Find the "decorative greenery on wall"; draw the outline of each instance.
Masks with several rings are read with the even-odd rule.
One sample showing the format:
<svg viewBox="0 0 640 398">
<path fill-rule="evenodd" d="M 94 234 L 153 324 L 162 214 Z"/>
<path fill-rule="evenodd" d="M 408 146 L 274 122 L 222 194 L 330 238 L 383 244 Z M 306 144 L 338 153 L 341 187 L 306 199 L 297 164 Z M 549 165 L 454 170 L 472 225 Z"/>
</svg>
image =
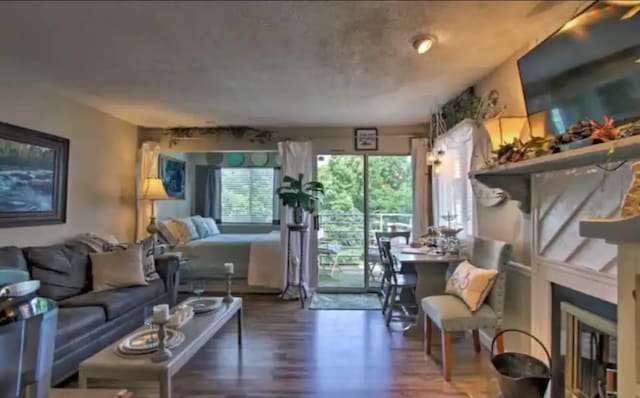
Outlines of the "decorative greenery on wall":
<svg viewBox="0 0 640 398">
<path fill-rule="evenodd" d="M 485 97 L 481 98 L 475 95 L 473 87 L 470 87 L 458 96 L 444 104 L 441 108 L 434 112 L 431 117 L 431 138 L 434 140 L 439 136 L 445 133 L 463 120 L 468 119 L 474 120 L 479 124 L 486 120 L 498 117 L 503 111 L 498 107 L 499 93 L 495 90 L 491 90 Z"/>
<path fill-rule="evenodd" d="M 272 140 L 274 132 L 270 130 L 256 128 L 248 126 L 218 126 L 214 127 L 178 127 L 168 128 L 164 130 L 165 135 L 170 135 L 170 146 L 177 144 L 180 139 L 207 136 L 218 136 L 227 135 L 237 139 L 245 139 L 251 142 L 255 142 L 263 144 Z"/>
<path fill-rule="evenodd" d="M 458 96 L 443 105 L 441 109 L 442 116 L 447 130 L 453 127 L 461 121 L 465 119 L 476 119 L 480 107 L 482 102 L 481 98 L 476 96 L 472 86 Z"/>
</svg>

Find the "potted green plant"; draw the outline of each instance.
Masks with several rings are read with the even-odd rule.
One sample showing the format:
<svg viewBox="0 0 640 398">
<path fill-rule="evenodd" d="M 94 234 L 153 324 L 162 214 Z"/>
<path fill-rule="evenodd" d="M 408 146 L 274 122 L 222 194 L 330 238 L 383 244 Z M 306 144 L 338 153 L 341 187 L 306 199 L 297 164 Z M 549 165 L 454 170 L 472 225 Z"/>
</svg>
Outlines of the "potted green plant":
<svg viewBox="0 0 640 398">
<path fill-rule="evenodd" d="M 287 175 L 283 179 L 282 186 L 276 190 L 283 205 L 292 209 L 293 217 L 293 224 L 297 226 L 301 226 L 306 224 L 306 216 L 311 213 L 315 212 L 321 194 L 324 194 L 324 187 L 322 183 L 315 181 L 303 182 L 303 174 L 299 174 L 297 179 Z"/>
</svg>

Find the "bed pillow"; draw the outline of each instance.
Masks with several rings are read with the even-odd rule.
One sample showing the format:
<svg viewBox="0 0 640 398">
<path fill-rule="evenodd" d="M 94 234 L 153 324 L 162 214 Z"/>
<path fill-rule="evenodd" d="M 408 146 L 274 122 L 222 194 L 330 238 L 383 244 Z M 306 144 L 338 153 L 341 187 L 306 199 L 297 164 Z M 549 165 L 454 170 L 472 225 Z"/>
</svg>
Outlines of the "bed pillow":
<svg viewBox="0 0 640 398">
<path fill-rule="evenodd" d="M 462 299 L 472 312 L 476 311 L 481 307 L 491 290 L 498 276 L 498 271 L 480 268 L 475 266 L 468 261 L 465 261 L 459 264 L 447 282 L 446 289 L 446 294 L 452 294 Z"/>
<path fill-rule="evenodd" d="M 192 215 L 191 220 L 195 227 L 197 232 L 200 239 L 205 238 L 211 235 L 212 235 L 203 217 L 202 217 L 198 215 L 197 216 L 193 216 Z"/>
<path fill-rule="evenodd" d="M 182 242 L 185 243 L 194 240 L 199 239 L 199 236 L 195 226 L 190 217 L 184 218 L 174 218 L 173 220 L 178 223 L 181 224 L 183 229 L 186 233 L 186 242 Z"/>
<path fill-rule="evenodd" d="M 159 232 L 171 247 L 188 242 L 188 234 L 185 225 L 182 223 L 180 223 L 173 219 L 162 221 L 159 225 Z"/>
<path fill-rule="evenodd" d="M 214 219 L 212 218 L 206 217 L 204 218 L 206 226 L 210 233 L 209 235 L 216 235 L 220 234 L 220 232 L 216 223 Z"/>
</svg>

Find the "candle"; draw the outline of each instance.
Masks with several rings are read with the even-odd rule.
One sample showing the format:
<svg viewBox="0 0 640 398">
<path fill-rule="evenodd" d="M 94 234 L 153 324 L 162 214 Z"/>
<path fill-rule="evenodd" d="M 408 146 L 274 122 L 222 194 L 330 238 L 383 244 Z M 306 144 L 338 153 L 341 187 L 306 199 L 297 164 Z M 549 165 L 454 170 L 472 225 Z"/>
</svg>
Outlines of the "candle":
<svg viewBox="0 0 640 398">
<path fill-rule="evenodd" d="M 225 273 L 228 274 L 233 274 L 234 272 L 234 264 L 232 263 L 224 263 Z"/>
<path fill-rule="evenodd" d="M 162 324 L 166 323 L 169 319 L 169 306 L 166 304 L 161 304 L 153 307 L 153 323 L 158 324 Z"/>
</svg>

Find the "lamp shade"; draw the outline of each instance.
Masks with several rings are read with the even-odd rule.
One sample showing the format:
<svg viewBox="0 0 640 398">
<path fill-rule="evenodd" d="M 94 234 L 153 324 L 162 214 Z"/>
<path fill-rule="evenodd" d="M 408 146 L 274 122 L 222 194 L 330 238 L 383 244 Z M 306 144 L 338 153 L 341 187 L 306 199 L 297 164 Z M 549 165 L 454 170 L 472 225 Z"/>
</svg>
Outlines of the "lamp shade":
<svg viewBox="0 0 640 398">
<path fill-rule="evenodd" d="M 141 199 L 152 200 L 165 200 L 170 199 L 164 187 L 162 180 L 159 178 L 148 178 L 144 180 L 141 195 Z"/>
<path fill-rule="evenodd" d="M 486 129 L 491 139 L 493 148 L 498 149 L 503 144 L 513 142 L 514 138 L 520 138 L 523 130 L 527 123 L 527 118 L 519 116 L 504 116 L 498 118 L 487 120 L 484 123 Z"/>
</svg>

